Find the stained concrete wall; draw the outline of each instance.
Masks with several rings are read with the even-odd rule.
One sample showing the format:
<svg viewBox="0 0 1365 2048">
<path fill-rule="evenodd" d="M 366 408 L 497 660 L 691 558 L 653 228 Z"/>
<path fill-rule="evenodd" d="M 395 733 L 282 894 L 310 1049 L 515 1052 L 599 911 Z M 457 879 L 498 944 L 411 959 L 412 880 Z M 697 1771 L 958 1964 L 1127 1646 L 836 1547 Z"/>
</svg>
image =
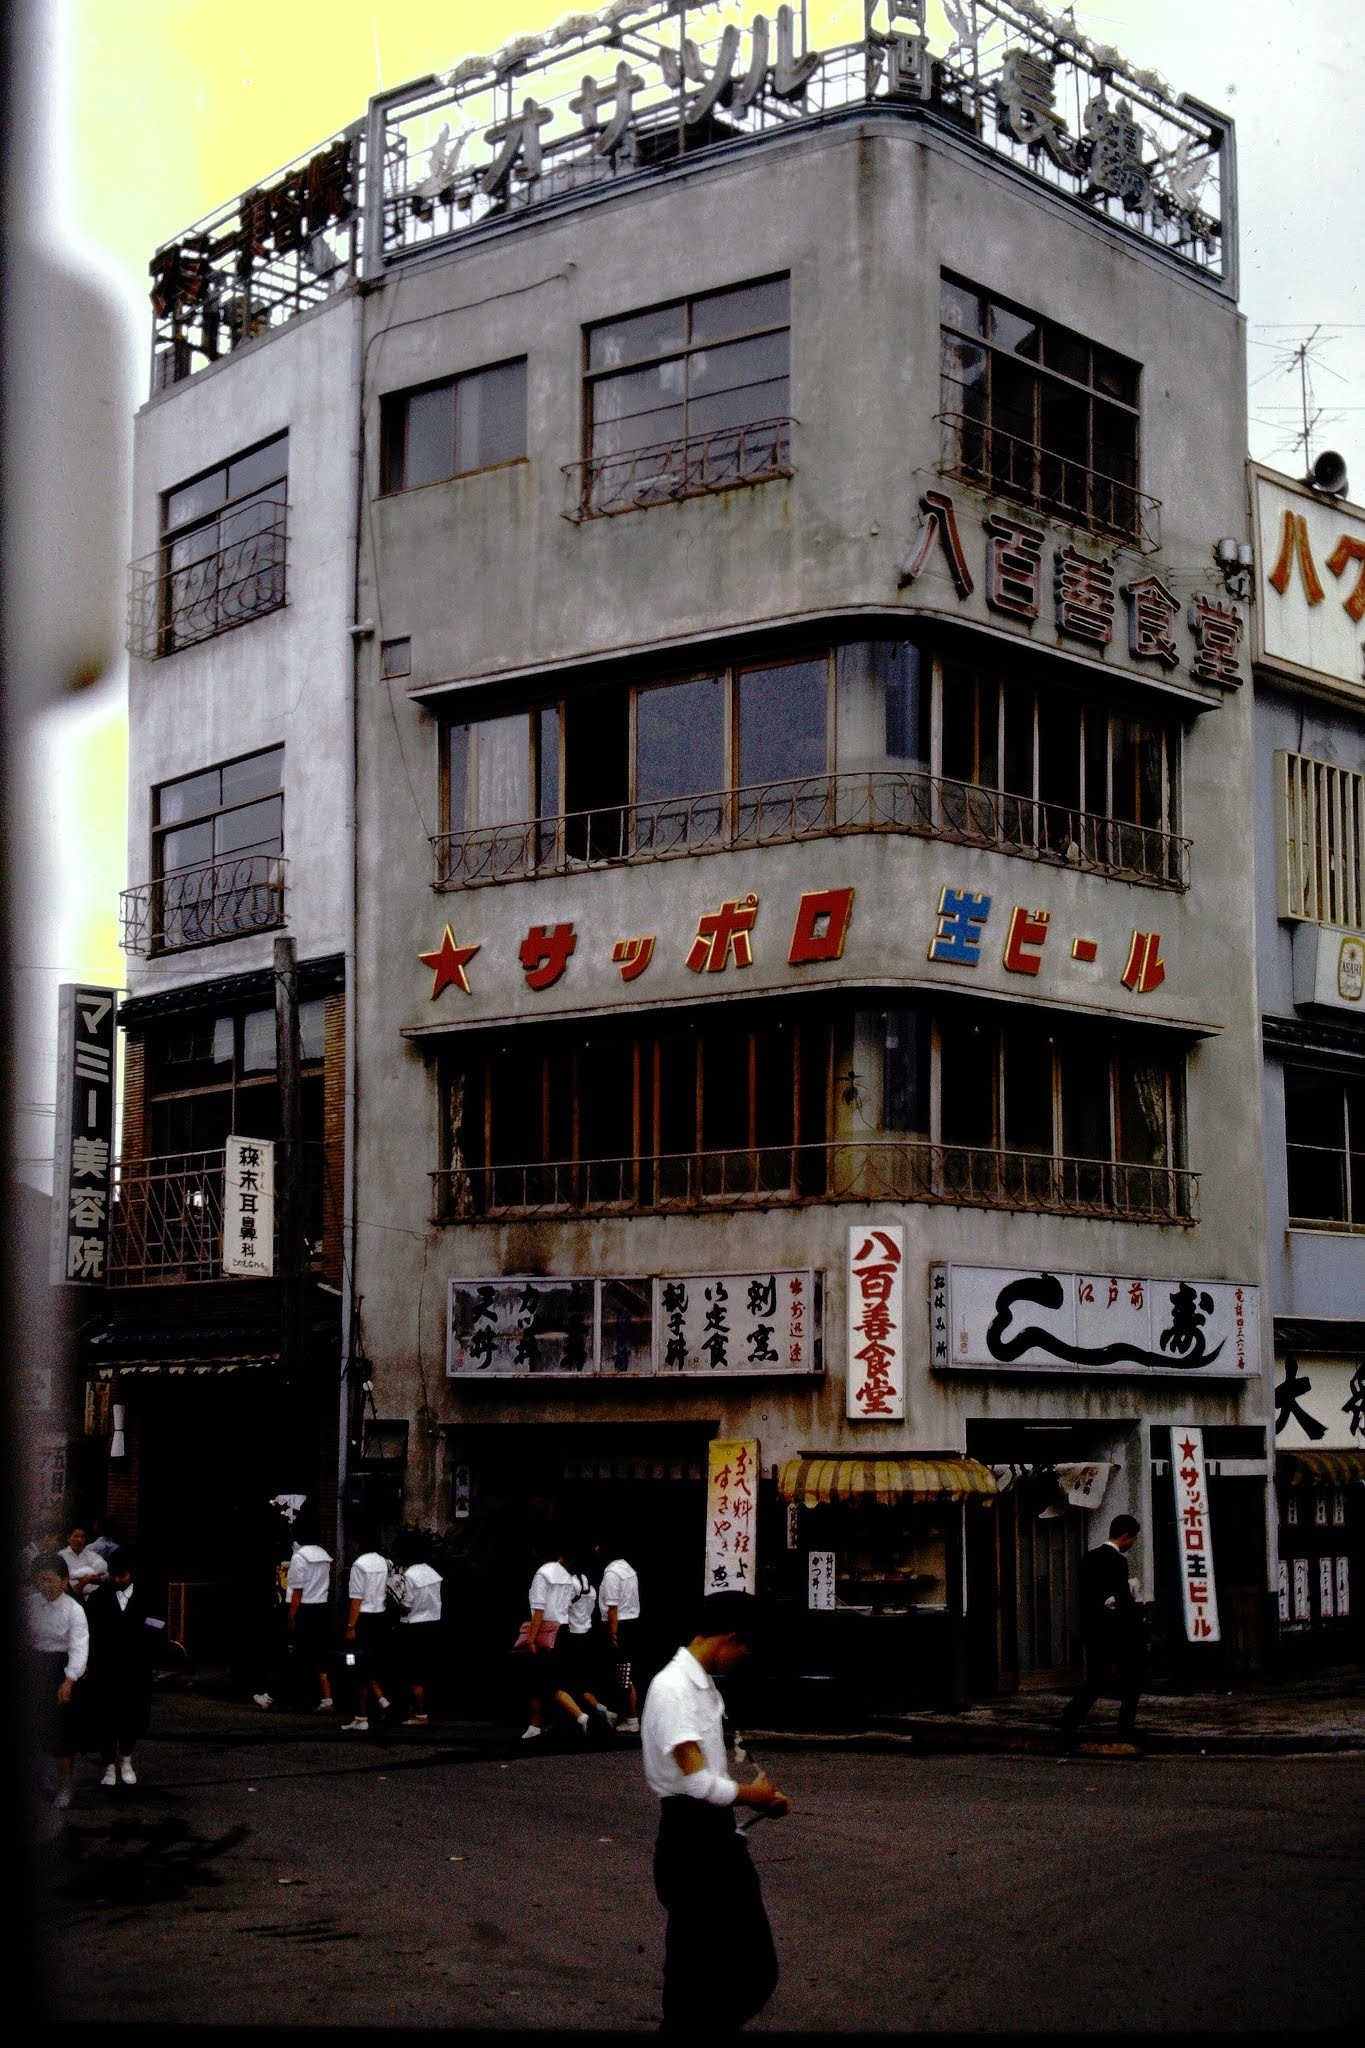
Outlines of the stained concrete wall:
<svg viewBox="0 0 1365 2048">
<path fill-rule="evenodd" d="M 1210 548 L 1244 518 L 1240 316 L 1219 294 L 935 129 L 857 113 L 708 164 L 703 158 L 585 208 L 516 224 L 395 268 L 366 305 L 368 463 L 363 604 L 383 636 L 412 636 L 413 683 L 384 684 L 373 666 L 361 690 L 361 941 L 358 1285 L 380 1411 L 415 1418 L 409 1512 L 436 1514 L 437 1430 L 462 1419 L 705 1420 L 760 1437 L 764 1467 L 796 1450 L 960 1448 L 969 1417 L 1262 1423 L 1269 1415 L 1268 1376 L 1239 1386 L 936 1380 L 928 1370 L 927 1270 L 933 1261 L 1263 1281 L 1263 1191 L 1253 944 L 1250 690 L 1199 691 L 1184 659 L 1173 680 L 1185 730 L 1180 827 L 1193 840 L 1192 886 L 1184 898 L 928 841 L 848 839 L 435 895 L 427 835 L 437 827 L 439 698 L 513 708 L 611 657 L 630 664 L 675 645 L 681 673 L 703 640 L 800 622 L 854 621 L 852 637 L 944 616 L 1008 643 L 1055 644 L 1049 605 L 1034 627 L 1002 623 L 975 593 L 961 601 L 940 563 L 902 592 L 896 573 L 919 523 L 919 491 L 939 485 L 939 271 L 948 267 L 1142 363 L 1142 486 L 1163 500 L 1161 552 L 1124 558 L 1121 580 L 1150 568 L 1181 593 L 1217 589 Z M 426 1170 L 438 1165 L 438 1092 L 429 1042 L 403 1035 L 436 1019 L 523 1018 L 533 1007 L 515 961 L 529 924 L 574 920 L 581 950 L 550 1000 L 559 1012 L 653 1001 L 647 983 L 613 987 L 611 940 L 651 930 L 687 944 L 699 907 L 754 889 L 780 943 L 743 976 L 715 976 L 722 1000 L 750 981 L 785 991 L 804 979 L 784 961 L 791 906 L 801 888 L 854 885 L 871 918 L 830 980 L 924 987 L 933 908 L 944 881 L 1101 926 L 1105 965 L 1092 990 L 1063 967 L 1046 994 L 1062 1008 L 1139 1015 L 1110 958 L 1130 926 L 1159 929 L 1169 980 L 1145 1003 L 1190 1033 L 1187 1159 L 1203 1176 L 1198 1227 L 1092 1222 L 1001 1211 L 837 1205 L 736 1214 L 433 1226 Z M 578 526 L 564 519 L 562 467 L 581 457 L 583 325 L 680 295 L 790 270 L 793 479 Z M 827 1271 L 823 1381 L 453 1387 L 444 1378 L 445 1283 L 453 1276 L 726 1271 L 757 1265 L 814 1265 Z M 522 353 L 528 357 L 529 461 L 387 499 L 378 495 L 377 402 L 384 393 Z M 909 1416 L 904 1426 L 844 1421 L 847 1227 L 891 1216 L 908 1224 Z M 478 941 L 470 999 L 450 990 L 434 1005 L 417 953 L 434 948 L 448 918 L 461 945 Z M 1140 677 L 1154 699 L 1162 678 L 1128 655 L 1122 629 L 1103 657 L 1071 666 Z M 990 502 L 949 483 L 977 567 Z M 866 764 L 877 744 L 857 716 L 837 758 Z M 657 999 L 678 1002 L 694 980 L 675 959 Z M 963 983 L 1007 985 L 996 963 Z M 1146 1470 L 1124 1482 L 1141 1513 Z"/>
</svg>

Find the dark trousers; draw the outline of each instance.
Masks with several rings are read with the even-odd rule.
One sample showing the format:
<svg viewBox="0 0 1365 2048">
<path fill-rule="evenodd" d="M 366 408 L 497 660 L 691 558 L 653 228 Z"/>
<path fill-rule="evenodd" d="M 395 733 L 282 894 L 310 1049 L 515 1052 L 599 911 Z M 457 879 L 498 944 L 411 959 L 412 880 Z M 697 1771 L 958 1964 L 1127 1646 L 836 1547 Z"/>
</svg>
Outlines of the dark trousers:
<svg viewBox="0 0 1365 2048">
<path fill-rule="evenodd" d="M 765 2005 L 778 1981 L 778 1963 L 757 1877 L 746 1843 L 735 1827 L 733 1811 L 682 1795 L 662 1800 L 654 1864 L 655 1890 L 667 1914 L 663 1984 L 663 2029 L 711 2035 L 739 2029 Z"/>
<path fill-rule="evenodd" d="M 1116 1727 L 1121 1736 L 1131 1737 L 1135 1730 L 1136 1713 L 1141 1687 L 1141 1664 L 1138 1655 L 1126 1651 L 1117 1656 L 1105 1646 L 1098 1650 L 1086 1650 L 1087 1678 L 1063 1711 L 1060 1724 L 1064 1733 L 1073 1734 L 1101 1697 L 1118 1697 L 1119 1705 Z"/>
</svg>

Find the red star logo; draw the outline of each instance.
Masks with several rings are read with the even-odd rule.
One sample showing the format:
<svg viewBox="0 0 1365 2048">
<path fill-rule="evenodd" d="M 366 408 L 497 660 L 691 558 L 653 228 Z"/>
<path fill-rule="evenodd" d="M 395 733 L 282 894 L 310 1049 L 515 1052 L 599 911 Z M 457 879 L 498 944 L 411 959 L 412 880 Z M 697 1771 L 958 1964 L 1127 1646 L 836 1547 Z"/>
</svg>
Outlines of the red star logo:
<svg viewBox="0 0 1365 2048">
<path fill-rule="evenodd" d="M 1192 1442 L 1187 1438 L 1179 1447 L 1182 1458 L 1188 1459 L 1192 1458 L 1195 1452 L 1195 1447 Z"/>
<path fill-rule="evenodd" d="M 446 924 L 440 946 L 437 950 L 418 955 L 419 961 L 433 970 L 434 977 L 431 997 L 434 1001 L 448 985 L 456 985 L 466 994 L 472 993 L 465 966 L 480 948 L 478 943 L 465 947 L 457 946 L 450 925 Z"/>
</svg>

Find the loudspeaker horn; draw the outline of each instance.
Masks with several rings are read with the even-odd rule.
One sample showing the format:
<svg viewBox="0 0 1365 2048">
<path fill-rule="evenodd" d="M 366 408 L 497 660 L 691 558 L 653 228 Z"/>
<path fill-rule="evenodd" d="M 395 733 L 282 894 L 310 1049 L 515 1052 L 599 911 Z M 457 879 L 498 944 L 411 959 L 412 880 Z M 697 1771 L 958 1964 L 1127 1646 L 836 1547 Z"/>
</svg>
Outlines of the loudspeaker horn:
<svg viewBox="0 0 1365 2048">
<path fill-rule="evenodd" d="M 1345 494 L 1348 483 L 1347 470 L 1343 457 L 1335 451 L 1326 450 L 1313 461 L 1310 475 L 1306 480 L 1313 488 L 1326 494 L 1337 496 Z"/>
</svg>

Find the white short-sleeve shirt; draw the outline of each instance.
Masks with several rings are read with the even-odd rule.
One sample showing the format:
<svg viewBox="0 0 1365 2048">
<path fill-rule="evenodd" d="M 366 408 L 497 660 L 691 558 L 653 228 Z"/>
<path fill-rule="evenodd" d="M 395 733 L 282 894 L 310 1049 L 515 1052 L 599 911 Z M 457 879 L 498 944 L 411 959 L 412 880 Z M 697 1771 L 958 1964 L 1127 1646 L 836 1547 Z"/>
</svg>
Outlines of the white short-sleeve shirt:
<svg viewBox="0 0 1365 2048">
<path fill-rule="evenodd" d="M 74 1682 L 84 1675 L 88 1663 L 89 1629 L 86 1615 L 78 1600 L 64 1592 L 51 1602 L 36 1588 L 30 1588 L 28 1594 L 28 1621 L 30 1641 L 34 1650 L 43 1654 L 63 1654 L 66 1659 L 63 1677 Z"/>
<path fill-rule="evenodd" d="M 562 1625 L 567 1622 L 574 1591 L 574 1582 L 566 1568 L 555 1559 L 544 1564 L 537 1570 L 530 1587 L 528 1602 L 531 1611 L 541 1610 L 545 1620 Z"/>
<path fill-rule="evenodd" d="M 397 1579 L 396 1588 L 403 1608 L 402 1623 L 409 1625 L 439 1621 L 441 1617 L 441 1576 L 429 1565 L 419 1563 L 408 1567 Z"/>
<path fill-rule="evenodd" d="M 385 1608 L 389 1569 L 387 1560 L 375 1551 L 359 1555 L 352 1565 L 349 1577 L 349 1598 L 360 1601 L 360 1613 L 365 1614 L 382 1614 Z"/>
<path fill-rule="evenodd" d="M 608 1619 L 608 1611 L 613 1605 L 618 1609 L 618 1622 L 634 1621 L 640 1618 L 639 1580 L 636 1571 L 623 1559 L 615 1559 L 604 1568 L 599 1594 L 599 1610 L 603 1619 Z"/>
<path fill-rule="evenodd" d="M 595 1590 L 586 1575 L 576 1574 L 573 1578 L 573 1594 L 569 1605 L 568 1624 L 570 1633 L 576 1635 L 586 1634 L 591 1630 L 596 1597 Z"/>
<path fill-rule="evenodd" d="M 309 1544 L 294 1547 L 286 1574 L 286 1592 L 300 1591 L 302 1605 L 320 1605 L 326 1602 L 329 1592 L 331 1557 L 321 1546 Z"/>
<path fill-rule="evenodd" d="M 58 1554 L 67 1565 L 69 1584 L 72 1591 L 76 1591 L 82 1584 L 106 1576 L 108 1571 L 107 1560 L 87 1544 L 80 1553 L 66 1546 Z"/>
<path fill-rule="evenodd" d="M 685 1792 L 686 1776 L 672 1753 L 682 1742 L 695 1742 L 701 1750 L 705 1767 L 720 1776 L 729 1776 L 722 1725 L 724 1710 L 722 1698 L 713 1680 L 687 1648 L 680 1648 L 671 1662 L 656 1675 L 649 1686 L 641 1720 L 641 1737 L 644 1772 L 648 1786 L 660 1799 Z"/>
</svg>

